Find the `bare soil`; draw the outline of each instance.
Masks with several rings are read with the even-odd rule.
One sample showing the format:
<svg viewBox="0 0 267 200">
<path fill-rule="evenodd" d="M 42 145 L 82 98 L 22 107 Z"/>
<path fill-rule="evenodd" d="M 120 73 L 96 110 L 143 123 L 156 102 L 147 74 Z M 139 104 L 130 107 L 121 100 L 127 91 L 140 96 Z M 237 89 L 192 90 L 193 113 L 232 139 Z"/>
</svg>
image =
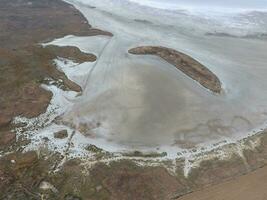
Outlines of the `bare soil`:
<svg viewBox="0 0 267 200">
<path fill-rule="evenodd" d="M 267 199 L 267 189 L 266 191 L 267 185 L 267 167 L 262 168 L 255 171 L 230 181 L 203 189 L 203 190 L 192 193 L 183 197 L 179 198 L 179 200 L 263 200 Z"/>
</svg>

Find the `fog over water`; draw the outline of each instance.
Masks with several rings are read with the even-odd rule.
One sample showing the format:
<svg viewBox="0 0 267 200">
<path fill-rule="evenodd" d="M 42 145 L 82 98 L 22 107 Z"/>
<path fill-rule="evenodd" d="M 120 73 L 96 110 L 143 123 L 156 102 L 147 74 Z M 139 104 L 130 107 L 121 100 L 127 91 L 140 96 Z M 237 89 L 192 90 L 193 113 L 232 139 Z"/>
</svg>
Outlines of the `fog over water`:
<svg viewBox="0 0 267 200">
<path fill-rule="evenodd" d="M 166 1 L 152 0 L 143 1 L 109 0 L 75 0 L 66 2 L 71 3 L 82 12 L 92 26 L 113 33 L 113 38 L 102 37 L 104 42 L 98 44 L 94 42 L 95 38 L 70 37 L 54 42 L 58 45 L 73 45 L 85 49 L 98 49 L 97 55 L 98 59 L 93 68 L 88 66 L 89 73 L 85 75 L 85 82 L 81 85 L 83 89 L 82 95 L 75 100 L 74 105 L 63 115 L 63 120 L 73 124 L 78 128 L 82 125 L 94 126 L 90 131 L 90 135 L 95 138 L 103 138 L 113 144 L 129 145 L 135 149 L 141 147 L 164 145 L 172 145 L 176 143 L 200 144 L 225 140 L 231 140 L 236 137 L 243 137 L 264 125 L 267 119 L 267 64 L 267 40 L 263 37 L 267 30 L 267 14 L 263 12 L 236 13 L 217 15 L 207 13 L 203 15 L 198 12 L 194 13 L 177 10 L 169 11 L 157 8 L 164 2 L 161 8 L 169 8 L 171 4 L 195 7 L 199 6 L 204 7 L 204 3 L 210 6 L 226 6 L 230 8 L 255 9 L 262 9 L 266 4 L 266 0 L 250 1 L 218 1 L 170 0 Z M 154 56 L 141 56 L 131 55 L 127 53 L 129 49 L 141 45 L 153 45 L 164 46 L 178 50 L 191 56 L 203 64 L 218 76 L 223 85 L 223 92 L 219 95 L 215 95 L 208 91 L 163 60 Z M 152 5 L 152 7 L 140 6 L 140 2 L 144 5 Z M 98 123 L 99 127 L 93 125 Z"/>
<path fill-rule="evenodd" d="M 243 9 L 248 10 L 263 9 L 267 9 L 267 0 L 216 0 L 131 0 L 129 1 L 135 2 L 141 5 L 144 5 L 158 8 L 163 9 L 169 9 L 190 8 L 194 8 L 196 9 L 201 8 L 210 9 L 214 8 L 221 9 Z"/>
</svg>

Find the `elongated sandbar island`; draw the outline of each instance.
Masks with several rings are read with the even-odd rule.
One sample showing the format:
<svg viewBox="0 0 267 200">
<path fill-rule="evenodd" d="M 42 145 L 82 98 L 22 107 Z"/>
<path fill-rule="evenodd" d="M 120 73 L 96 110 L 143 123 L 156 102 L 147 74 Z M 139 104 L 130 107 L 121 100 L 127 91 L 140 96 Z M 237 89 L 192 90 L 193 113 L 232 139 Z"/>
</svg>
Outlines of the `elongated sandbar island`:
<svg viewBox="0 0 267 200">
<path fill-rule="evenodd" d="M 129 53 L 139 55 L 155 55 L 160 57 L 168 62 L 174 66 L 183 73 L 199 83 L 204 87 L 208 89 L 214 93 L 220 93 L 222 89 L 221 87 L 221 83 L 219 79 L 216 75 L 203 65 L 199 62 L 191 57 L 185 54 L 180 52 L 173 49 L 168 48 L 159 46 L 142 46 L 134 48 L 133 48 L 129 50 Z"/>
</svg>

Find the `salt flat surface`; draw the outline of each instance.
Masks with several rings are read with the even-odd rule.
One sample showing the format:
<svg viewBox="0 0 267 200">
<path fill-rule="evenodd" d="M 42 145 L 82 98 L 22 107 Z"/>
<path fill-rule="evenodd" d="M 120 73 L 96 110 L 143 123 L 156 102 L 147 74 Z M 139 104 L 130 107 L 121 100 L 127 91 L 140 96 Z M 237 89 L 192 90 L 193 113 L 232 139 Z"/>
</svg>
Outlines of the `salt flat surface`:
<svg viewBox="0 0 267 200">
<path fill-rule="evenodd" d="M 94 144 L 108 151 L 145 150 L 166 151 L 171 158 L 175 158 L 178 152 L 185 152 L 184 156 L 189 156 L 192 152 L 183 150 L 195 146 L 200 148 L 205 147 L 207 151 L 212 149 L 215 143 L 221 145 L 239 140 L 260 131 L 266 127 L 267 111 L 267 64 L 267 40 L 242 37 L 251 34 L 263 34 L 267 32 L 267 14 L 259 11 L 250 12 L 237 10 L 215 14 L 189 10 L 173 10 L 148 7 L 132 1 L 120 0 L 68 0 L 72 4 L 83 13 L 93 27 L 111 32 L 114 37 L 100 36 L 87 37 L 67 36 L 44 45 L 75 46 L 85 53 L 94 53 L 98 57 L 96 62 L 79 64 L 60 58 L 54 60 L 57 66 L 61 70 L 73 81 L 80 85 L 83 90 L 82 94 L 68 98 L 63 98 L 65 103 L 57 103 L 62 124 L 50 124 L 35 134 L 36 138 L 46 136 L 52 137 L 51 132 L 66 128 L 70 132 L 75 131 L 72 141 L 75 145 L 69 149 L 80 154 L 87 144 Z M 223 93 L 215 96 L 200 85 L 163 60 L 154 56 L 143 56 L 131 55 L 127 53 L 132 47 L 150 45 L 163 46 L 175 49 L 189 55 L 203 64 L 219 77 L 223 86 Z M 236 37 L 219 37 L 206 35 L 210 33 L 223 32 Z M 63 91 L 54 92 L 54 102 L 61 102 L 62 98 L 58 94 L 66 95 Z M 55 141 L 53 145 L 60 148 L 60 144 Z"/>
<path fill-rule="evenodd" d="M 65 114 L 64 120 L 74 123 L 77 128 L 82 123 L 101 123 L 101 127 L 108 131 L 101 135 L 98 131 L 92 131 L 94 137 L 105 138 L 111 142 L 132 146 L 136 148 L 180 143 L 197 144 L 230 139 L 237 135 L 245 136 L 256 128 L 263 125 L 266 121 L 267 105 L 266 81 L 264 81 L 267 74 L 266 63 L 267 41 L 263 40 L 208 36 L 204 33 L 212 31 L 216 26 L 233 34 L 241 33 L 245 34 L 254 32 L 258 29 L 263 31 L 267 28 L 261 25 L 267 21 L 265 13 L 252 23 L 251 14 L 246 14 L 237 12 L 223 15 L 219 19 L 216 15 L 209 18 L 176 12 L 166 13 L 157 9 L 152 10 L 127 1 L 119 1 L 105 0 L 101 1 L 80 0 L 72 2 L 85 16 L 94 27 L 109 31 L 114 34 L 99 57 L 95 67 L 87 81 L 83 94 L 75 103 L 71 111 Z M 157 45 L 169 47 L 188 54 L 205 65 L 219 77 L 224 87 L 223 95 L 215 95 L 206 90 L 164 61 L 152 56 L 134 56 L 127 53 L 128 49 L 142 45 Z M 243 26 L 244 19 L 251 22 Z M 227 24 L 224 20 L 232 20 L 232 24 Z M 240 25 L 233 24 L 240 21 Z M 83 45 L 87 43 L 85 39 Z"/>
</svg>

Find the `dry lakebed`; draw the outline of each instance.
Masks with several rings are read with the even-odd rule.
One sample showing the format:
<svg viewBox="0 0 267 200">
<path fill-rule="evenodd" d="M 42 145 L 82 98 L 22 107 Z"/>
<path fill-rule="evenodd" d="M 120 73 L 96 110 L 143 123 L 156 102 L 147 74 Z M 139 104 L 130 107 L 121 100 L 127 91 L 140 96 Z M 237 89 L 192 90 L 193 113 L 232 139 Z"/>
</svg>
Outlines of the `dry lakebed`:
<svg viewBox="0 0 267 200">
<path fill-rule="evenodd" d="M 126 0 L 65 0 L 1 0 L 0 5 L 0 179 L 0 199 L 7 200 L 25 199 L 56 200 L 85 200 L 89 199 L 140 200 L 158 199 L 205 200 L 258 200 L 267 199 L 266 187 L 267 165 L 267 84 L 266 80 L 267 72 L 267 39 L 267 12 L 259 9 L 249 10 L 232 10 L 224 13 L 201 10 L 176 9 L 174 1 L 169 0 L 162 4 L 155 0 L 149 5 L 148 1 Z"/>
</svg>

